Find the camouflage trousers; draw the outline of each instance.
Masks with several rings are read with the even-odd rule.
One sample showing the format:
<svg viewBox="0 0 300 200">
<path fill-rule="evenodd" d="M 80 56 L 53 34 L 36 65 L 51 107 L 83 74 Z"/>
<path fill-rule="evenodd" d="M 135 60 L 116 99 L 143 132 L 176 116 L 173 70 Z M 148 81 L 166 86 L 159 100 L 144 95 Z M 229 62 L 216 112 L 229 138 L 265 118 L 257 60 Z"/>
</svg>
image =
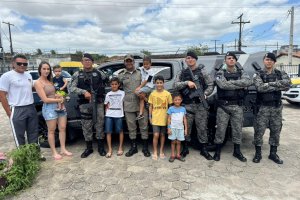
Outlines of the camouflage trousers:
<svg viewBox="0 0 300 200">
<path fill-rule="evenodd" d="M 282 104 L 281 106 L 277 108 L 272 106 L 261 106 L 254 122 L 254 139 L 253 144 L 257 146 L 262 146 L 263 144 L 263 136 L 267 128 L 269 127 L 270 131 L 269 144 L 273 146 L 279 146 L 280 134 L 282 127 Z"/>
<path fill-rule="evenodd" d="M 187 113 L 187 119 L 188 133 L 186 137 L 185 135 L 185 140 L 189 142 L 191 141 L 191 132 L 194 120 L 196 125 L 197 135 L 198 141 L 201 143 L 207 143 L 208 141 L 207 132 L 208 112 L 203 106 L 202 104 L 197 104 L 193 103 L 191 104 L 186 104 L 185 106 Z"/>
<path fill-rule="evenodd" d="M 136 118 L 139 114 L 139 111 L 135 112 L 125 112 L 125 117 L 129 133 L 129 137 L 131 140 L 136 139 L 137 135 L 137 122 Z M 146 140 L 147 138 L 148 140 L 148 111 L 147 109 L 143 109 L 145 110 L 143 114 L 144 118 L 138 120 L 139 127 L 141 135 L 141 138 Z"/>
<path fill-rule="evenodd" d="M 92 116 L 93 110 L 93 105 L 91 104 L 83 104 L 79 106 L 79 108 L 81 115 L 81 119 L 83 134 L 86 142 L 87 141 L 92 141 L 93 139 L 93 127 L 95 128 L 96 132 L 96 138 L 99 139 L 104 139 L 105 137 L 104 132 L 103 128 L 104 130 L 104 104 L 102 103 L 98 104 L 97 105 L 97 120 L 95 124 L 93 124 Z"/>
<path fill-rule="evenodd" d="M 217 126 L 214 143 L 219 144 L 223 143 L 229 121 L 230 120 L 231 127 L 232 133 L 232 142 L 236 144 L 241 144 L 242 135 L 243 117 L 243 107 L 238 105 L 228 105 L 222 107 L 224 108 L 218 107 L 217 112 L 217 118 L 216 122 Z"/>
</svg>

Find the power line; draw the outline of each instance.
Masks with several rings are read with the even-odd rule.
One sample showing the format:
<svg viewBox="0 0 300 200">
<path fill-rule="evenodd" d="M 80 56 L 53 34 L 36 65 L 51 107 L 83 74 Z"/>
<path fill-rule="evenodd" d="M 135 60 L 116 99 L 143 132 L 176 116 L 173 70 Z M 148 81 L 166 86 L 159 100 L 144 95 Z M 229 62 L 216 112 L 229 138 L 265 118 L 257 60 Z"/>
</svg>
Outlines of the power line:
<svg viewBox="0 0 300 200">
<path fill-rule="evenodd" d="M 232 24 L 239 24 L 239 37 L 238 46 L 238 50 L 241 51 L 242 43 L 242 25 L 247 24 L 245 23 L 250 23 L 250 21 L 244 22 L 246 21 L 242 21 L 242 19 L 243 13 L 236 19 L 240 19 L 240 21 L 238 22 L 233 22 L 232 20 Z"/>
<path fill-rule="evenodd" d="M 138 7 L 148 5 L 159 6 L 163 6 L 167 5 L 167 7 L 172 8 L 189 8 L 192 6 L 189 4 L 177 4 L 157 3 L 152 3 L 136 2 L 128 1 L 124 2 L 104 1 L 94 1 L 88 0 L 89 3 L 75 0 L 64 2 L 50 2 L 30 1 L 22 1 L 22 2 L 15 0 L 2 0 L 2 2 L 12 3 L 16 3 L 37 4 L 59 5 L 64 5 L 68 6 L 73 5 L 79 6 L 77 5 L 94 6 L 99 6 L 120 7 Z M 201 4 L 193 4 L 193 8 L 245 8 L 254 8 L 258 6 L 254 5 L 244 5 L 240 6 L 236 5 L 232 6 L 222 6 L 218 5 L 216 6 L 210 5 L 206 6 Z M 277 7 L 290 7 L 290 5 L 267 5 L 265 6 L 259 6 L 262 7 L 268 8 Z M 300 6 L 299 4 L 295 4 L 296 7 Z M 109 3 L 107 4 L 100 4 L 102 3 Z M 95 3 L 101 3 L 99 4 L 93 4 Z M 90 2 L 95 2 L 91 4 L 90 3 Z M 83 3 L 78 3 L 78 2 L 82 2 Z"/>
</svg>

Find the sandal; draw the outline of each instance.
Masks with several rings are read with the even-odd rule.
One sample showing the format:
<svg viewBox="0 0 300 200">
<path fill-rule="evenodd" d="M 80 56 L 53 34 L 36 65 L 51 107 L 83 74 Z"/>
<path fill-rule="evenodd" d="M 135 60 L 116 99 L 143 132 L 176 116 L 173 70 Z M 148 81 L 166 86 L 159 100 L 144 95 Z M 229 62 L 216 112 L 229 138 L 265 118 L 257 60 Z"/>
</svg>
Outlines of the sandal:
<svg viewBox="0 0 300 200">
<path fill-rule="evenodd" d="M 117 156 L 122 156 L 123 155 L 123 151 L 121 150 L 120 152 L 120 149 L 117 153 Z"/>
<path fill-rule="evenodd" d="M 160 159 L 165 159 L 166 158 L 164 153 L 161 153 L 160 155 Z"/>
<path fill-rule="evenodd" d="M 174 162 L 175 158 L 175 156 L 172 156 L 169 158 L 169 162 Z"/>
<path fill-rule="evenodd" d="M 153 154 L 152 157 L 153 160 L 158 160 L 158 156 L 155 154 Z"/>
<path fill-rule="evenodd" d="M 181 156 L 176 156 L 176 160 L 177 159 L 181 161 L 184 162 L 186 160 Z"/>
<path fill-rule="evenodd" d="M 107 158 L 111 158 L 112 157 L 112 153 L 108 152 L 105 156 Z"/>
<path fill-rule="evenodd" d="M 71 152 L 67 151 L 63 152 L 61 152 L 61 155 L 66 156 L 73 156 L 73 154 Z"/>
<path fill-rule="evenodd" d="M 54 160 L 61 160 L 62 158 L 63 157 L 59 154 L 55 154 L 57 155 L 53 156 Z"/>
</svg>

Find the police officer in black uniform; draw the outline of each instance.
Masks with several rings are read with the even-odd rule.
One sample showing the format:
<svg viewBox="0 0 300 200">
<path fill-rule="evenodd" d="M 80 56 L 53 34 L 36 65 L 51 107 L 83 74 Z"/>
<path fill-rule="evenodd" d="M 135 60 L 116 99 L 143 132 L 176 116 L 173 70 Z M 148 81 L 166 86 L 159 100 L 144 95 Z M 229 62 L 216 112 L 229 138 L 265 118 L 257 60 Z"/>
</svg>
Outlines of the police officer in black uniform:
<svg viewBox="0 0 300 200">
<path fill-rule="evenodd" d="M 280 134 L 282 126 L 282 112 L 283 106 L 281 100 L 281 91 L 288 90 L 291 83 L 289 76 L 283 71 L 281 71 L 275 68 L 276 56 L 272 53 L 266 53 L 264 57 L 263 56 L 264 68 L 259 70 L 254 74 L 253 81 L 257 89 L 257 104 L 259 108 L 255 121 L 254 126 L 254 139 L 253 143 L 255 147 L 256 152 L 252 162 L 259 163 L 262 158 L 261 149 L 263 142 L 263 136 L 267 128 L 271 129 L 270 130 L 270 136 L 269 140 L 270 148 L 270 153 L 268 158 L 278 164 L 283 164 L 283 162 L 277 154 L 277 147 L 279 146 Z"/>
<path fill-rule="evenodd" d="M 206 71 L 204 65 L 198 65 L 197 62 L 198 56 L 192 51 L 188 51 L 186 55 L 185 63 L 189 66 L 185 69 L 184 69 L 178 73 L 174 82 L 174 89 L 181 92 L 183 98 L 183 102 L 187 111 L 188 133 L 183 144 L 183 149 L 181 154 L 184 158 L 189 152 L 187 142 L 191 142 L 191 133 L 193 122 L 195 121 L 197 132 L 197 138 L 201 145 L 201 150 L 200 154 L 208 160 L 213 160 L 212 156 L 208 152 L 206 147 L 208 142 L 207 130 L 208 114 L 208 110 L 204 106 L 203 102 L 200 100 L 199 96 L 191 98 L 190 99 L 190 95 L 194 93 L 197 88 L 197 84 L 201 85 L 205 97 L 209 96 L 213 91 L 214 86 L 213 81 L 209 74 Z M 197 81 L 198 83 L 194 83 Z"/>
<path fill-rule="evenodd" d="M 94 58 L 90 54 L 86 53 L 82 57 L 83 70 L 74 73 L 69 89 L 71 93 L 75 93 L 78 94 L 79 100 L 78 99 L 80 114 L 81 112 L 81 118 L 83 134 L 86 142 L 86 147 L 85 151 L 81 154 L 81 158 L 85 158 L 89 156 L 93 151 L 92 140 L 93 142 L 93 126 L 96 131 L 96 137 L 98 141 L 98 151 L 101 156 L 105 156 L 106 152 L 104 148 L 104 139 L 105 137 L 103 129 L 104 121 L 104 107 L 105 87 L 105 83 L 107 80 L 106 75 L 93 67 Z"/>
</svg>

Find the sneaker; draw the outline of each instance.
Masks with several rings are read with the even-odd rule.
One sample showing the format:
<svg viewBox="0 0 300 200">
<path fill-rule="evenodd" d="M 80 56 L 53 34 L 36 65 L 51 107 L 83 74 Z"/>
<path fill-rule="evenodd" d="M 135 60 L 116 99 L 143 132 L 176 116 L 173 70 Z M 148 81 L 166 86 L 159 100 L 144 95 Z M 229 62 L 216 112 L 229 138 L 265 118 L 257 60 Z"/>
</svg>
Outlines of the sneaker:
<svg viewBox="0 0 300 200">
<path fill-rule="evenodd" d="M 144 116 L 142 115 L 138 115 L 136 118 L 136 120 L 139 120 L 144 118 Z"/>
</svg>

